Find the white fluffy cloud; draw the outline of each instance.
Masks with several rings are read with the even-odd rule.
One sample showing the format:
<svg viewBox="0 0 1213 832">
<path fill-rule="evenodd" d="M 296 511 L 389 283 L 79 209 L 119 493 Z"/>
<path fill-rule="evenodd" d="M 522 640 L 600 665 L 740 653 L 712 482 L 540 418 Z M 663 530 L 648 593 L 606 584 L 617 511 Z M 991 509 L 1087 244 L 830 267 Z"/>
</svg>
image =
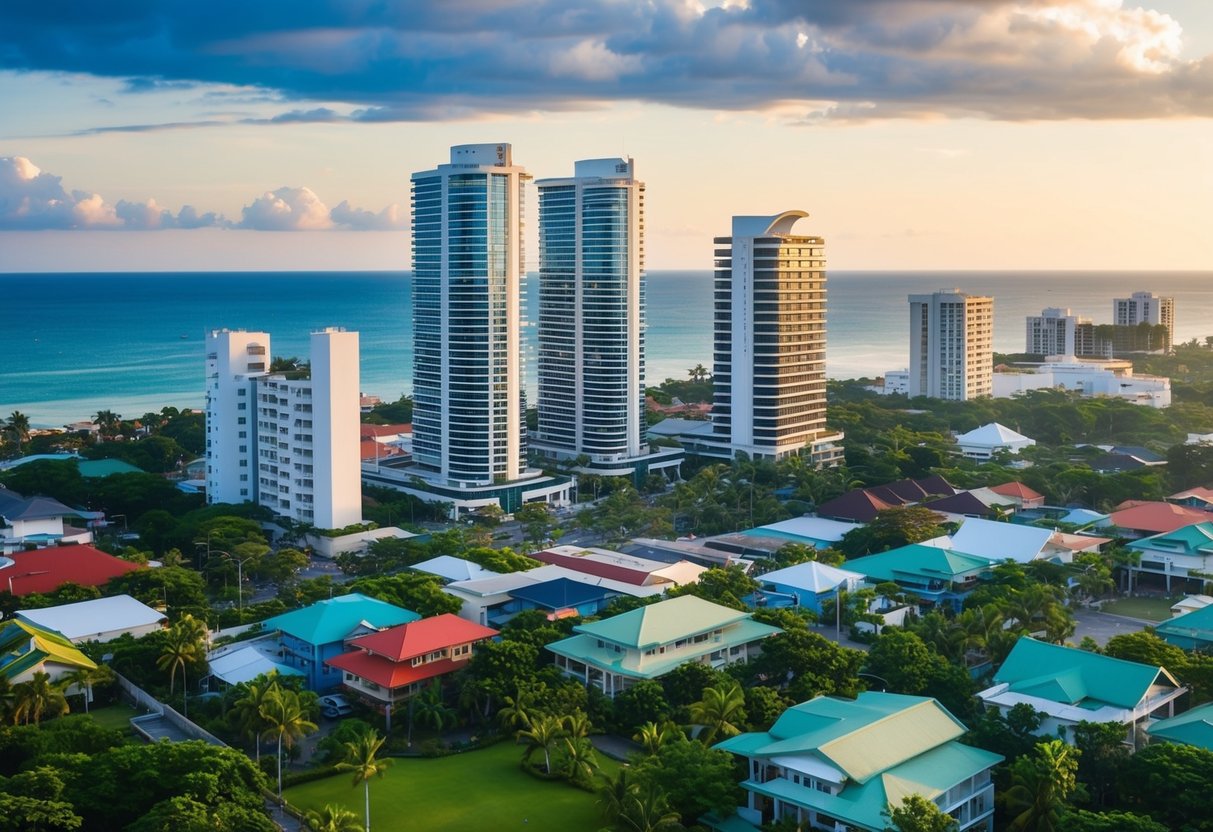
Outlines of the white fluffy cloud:
<svg viewBox="0 0 1213 832">
<path fill-rule="evenodd" d="M 355 230 L 400 230 L 407 227 L 407 219 L 405 214 L 397 203 L 388 206 L 378 213 L 352 207 L 347 201 L 343 201 L 332 210 L 331 217 L 334 223 Z"/>
<path fill-rule="evenodd" d="M 267 192 L 242 209 L 242 219 L 238 227 L 249 229 L 273 231 L 318 230 L 330 229 L 333 225 L 328 208 L 313 191 L 306 187 L 283 187 L 271 192 Z"/>
</svg>

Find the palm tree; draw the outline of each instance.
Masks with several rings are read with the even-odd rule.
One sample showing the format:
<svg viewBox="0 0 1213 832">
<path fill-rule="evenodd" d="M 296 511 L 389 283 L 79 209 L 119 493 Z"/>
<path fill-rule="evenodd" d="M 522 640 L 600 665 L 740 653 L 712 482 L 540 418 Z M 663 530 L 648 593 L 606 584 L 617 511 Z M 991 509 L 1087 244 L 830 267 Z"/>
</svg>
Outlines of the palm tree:
<svg viewBox="0 0 1213 832">
<path fill-rule="evenodd" d="M 440 681 L 435 678 L 432 683 L 415 696 L 411 705 L 415 710 L 415 717 L 422 725 L 427 725 L 440 732 L 445 728 L 454 724 L 458 716 L 457 712 L 445 703 Z"/>
<path fill-rule="evenodd" d="M 170 673 L 170 695 L 175 689 L 175 678 L 179 669 L 183 678 L 183 713 L 188 713 L 188 687 L 186 683 L 186 670 L 188 665 L 206 661 L 203 639 L 206 632 L 205 625 L 186 613 L 167 631 L 165 644 L 157 661 L 157 668 Z"/>
<path fill-rule="evenodd" d="M 502 697 L 504 703 L 497 715 L 504 727 L 519 729 L 529 728 L 532 722 L 531 713 L 534 703 L 535 694 L 532 689 L 517 685 L 515 695 Z"/>
<path fill-rule="evenodd" d="M 369 786 L 370 780 L 376 777 L 382 778 L 391 763 L 391 759 L 381 759 L 377 756 L 386 739 L 376 732 L 372 731 L 361 736 L 355 741 L 345 743 L 346 756 L 344 761 L 338 764 L 338 769 L 353 772 L 353 785 L 363 784 L 365 799 L 365 831 L 370 832 L 371 827 L 370 818 Z"/>
<path fill-rule="evenodd" d="M 252 738 L 255 744 L 255 758 L 259 764 L 262 735 L 269 726 L 262 712 L 268 695 L 280 687 L 276 670 L 267 675 L 259 677 L 247 683 L 242 696 L 233 703 L 232 713 L 241 733 Z"/>
<path fill-rule="evenodd" d="M 311 810 L 306 813 L 305 820 L 308 828 L 313 832 L 363 832 L 364 828 L 358 821 L 354 812 L 334 804 L 326 804 L 321 811 Z"/>
<path fill-rule="evenodd" d="M 70 710 L 65 694 L 60 686 L 52 682 L 49 674 L 43 671 L 36 671 L 30 680 L 14 685 L 12 690 L 14 699 L 13 722 L 17 722 L 40 724 L 43 715 L 48 712 L 53 715 L 67 714 Z"/>
<path fill-rule="evenodd" d="M 617 821 L 620 828 L 637 832 L 659 832 L 681 828 L 680 815 L 676 812 L 671 810 L 668 798 L 662 790 L 650 781 L 629 792 L 623 802 L 622 810 Z"/>
<path fill-rule="evenodd" d="M 14 411 L 9 417 L 5 430 L 11 435 L 19 448 L 28 439 L 30 428 L 30 423 L 28 417 L 19 411 Z"/>
<path fill-rule="evenodd" d="M 261 711 L 262 716 L 269 727 L 265 729 L 264 734 L 277 739 L 277 758 L 278 796 L 281 801 L 282 789 L 282 754 L 284 745 L 288 750 L 304 736 L 317 730 L 317 725 L 308 719 L 300 695 L 296 692 L 279 686 L 266 695 Z"/>
<path fill-rule="evenodd" d="M 680 733 L 676 724 L 668 720 L 660 724 L 651 721 L 641 725 L 639 731 L 633 736 L 634 740 L 642 745 L 646 754 L 651 755 L 656 754 L 660 748 L 677 737 Z"/>
<path fill-rule="evenodd" d="M 73 687 L 77 688 L 77 694 L 81 695 L 85 713 L 89 713 L 89 703 L 92 697 L 92 686 L 96 683 L 113 682 L 113 671 L 107 666 L 101 665 L 90 668 L 79 668 L 63 676 L 59 680 L 60 687 L 65 693 Z"/>
<path fill-rule="evenodd" d="M 545 773 L 551 773 L 551 752 L 565 732 L 561 719 L 551 715 L 544 715 L 532 721 L 528 730 L 518 730 L 517 737 L 519 741 L 526 740 L 527 748 L 523 758 L 524 762 L 528 761 L 535 751 L 542 750 L 545 758 Z"/>
<path fill-rule="evenodd" d="M 688 369 L 688 374 L 693 382 L 698 382 L 707 378 L 709 374 L 708 370 L 700 363 L 696 363 L 695 367 Z"/>
<path fill-rule="evenodd" d="M 568 768 L 567 775 L 573 782 L 591 782 L 594 774 L 598 767 L 598 761 L 591 741 L 584 737 L 565 736 L 563 739 L 565 755 L 565 762 Z"/>
<path fill-rule="evenodd" d="M 120 416 L 109 409 L 99 411 L 95 416 L 94 420 L 99 427 L 99 431 L 102 436 L 110 436 L 116 434 L 120 421 Z"/>
<path fill-rule="evenodd" d="M 1059 832 L 1061 815 L 1068 799 L 1077 787 L 1077 750 L 1060 739 L 1038 744 L 1033 756 L 1019 758 L 1011 767 L 1012 786 L 1003 794 L 1007 809 L 1012 818 L 1009 828 L 1015 832 Z"/>
<path fill-rule="evenodd" d="M 704 744 L 711 745 L 716 736 L 729 737 L 739 734 L 741 729 L 737 723 L 744 723 L 745 717 L 744 707 L 745 701 L 744 693 L 739 683 L 733 680 L 715 687 L 708 687 L 703 690 L 703 699 L 690 705 L 690 716 L 693 723 L 704 726 L 698 737 Z"/>
<path fill-rule="evenodd" d="M 614 823 L 621 815 L 628 797 L 638 787 L 629 778 L 629 768 L 620 768 L 614 779 L 603 775 L 596 790 L 597 798 L 596 803 L 601 813 L 608 822 Z"/>
<path fill-rule="evenodd" d="M 574 739 L 586 738 L 591 731 L 593 726 L 588 716 L 582 710 L 575 710 L 574 712 L 563 717 L 562 724 L 567 734 Z"/>
</svg>

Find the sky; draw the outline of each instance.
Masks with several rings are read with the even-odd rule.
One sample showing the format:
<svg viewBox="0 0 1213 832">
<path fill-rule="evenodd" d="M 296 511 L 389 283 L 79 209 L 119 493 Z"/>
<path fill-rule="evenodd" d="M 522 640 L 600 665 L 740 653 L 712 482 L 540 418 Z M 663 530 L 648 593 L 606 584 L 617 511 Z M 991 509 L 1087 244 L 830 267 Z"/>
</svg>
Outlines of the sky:
<svg viewBox="0 0 1213 832">
<path fill-rule="evenodd" d="M 998 269 L 1213 270 L 1213 3 L 1209 0 L 702 0 L 208 0 L 118 0 L 108 3 L 43 0 L 0 4 L 0 271 L 407 270 L 410 173 L 447 162 L 451 144 L 510 142 L 515 160 L 538 178 L 569 176 L 575 159 L 632 156 L 646 187 L 646 255 L 649 269 L 711 269 L 713 236 L 728 234 L 732 215 L 808 211 L 796 231 L 824 235 L 831 269 L 918 270 Z"/>
</svg>

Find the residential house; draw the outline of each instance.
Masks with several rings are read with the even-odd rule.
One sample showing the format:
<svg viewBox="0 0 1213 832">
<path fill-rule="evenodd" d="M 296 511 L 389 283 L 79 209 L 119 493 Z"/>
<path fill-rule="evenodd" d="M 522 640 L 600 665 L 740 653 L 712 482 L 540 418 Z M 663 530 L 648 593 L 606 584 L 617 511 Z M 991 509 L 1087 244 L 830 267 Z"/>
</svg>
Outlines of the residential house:
<svg viewBox="0 0 1213 832">
<path fill-rule="evenodd" d="M 1213 703 L 1209 703 L 1190 710 L 1177 716 L 1157 721 L 1149 725 L 1147 729 L 1151 741 L 1160 740 L 1190 745 L 1213 752 Z"/>
<path fill-rule="evenodd" d="M 994 676 L 994 685 L 976 694 L 984 705 L 997 708 L 1004 717 L 1016 704 L 1028 704 L 1045 715 L 1037 734 L 1058 736 L 1070 743 L 1074 741 L 1073 730 L 1079 722 L 1120 723 L 1126 727 L 1126 743 L 1136 744 L 1136 729 L 1146 727 L 1153 718 L 1174 716 L 1174 702 L 1187 691 L 1165 668 L 1132 662 L 1074 648 L 1056 645 L 1023 636 Z"/>
<path fill-rule="evenodd" d="M 1003 509 L 993 507 L 987 502 L 982 500 L 980 496 L 971 492 L 960 492 L 956 494 L 931 500 L 919 504 L 921 508 L 926 508 L 941 516 L 942 520 L 948 522 L 963 522 L 967 518 L 979 518 L 994 519 L 1005 514 Z"/>
<path fill-rule="evenodd" d="M 207 657 L 208 675 L 203 680 L 203 688 L 209 691 L 215 688 L 209 683 L 212 678 L 219 683 L 217 687 L 247 683 L 260 676 L 276 673 L 281 676 L 306 676 L 304 672 L 283 662 L 284 650 L 275 632 L 265 636 L 222 646 L 209 652 Z"/>
<path fill-rule="evenodd" d="M 445 582 L 465 581 L 491 577 L 501 574 L 485 568 L 469 560 L 449 555 L 442 555 L 414 564 L 409 568 L 415 571 L 438 576 Z"/>
<path fill-rule="evenodd" d="M 847 570 L 864 575 L 870 583 L 892 582 L 897 584 L 906 592 L 918 598 L 920 608 L 942 607 L 947 606 L 959 612 L 967 595 L 975 589 L 981 579 L 988 577 L 994 560 L 932 545 L 912 544 L 892 550 L 849 560 L 843 565 Z"/>
<path fill-rule="evenodd" d="M 912 794 L 919 794 L 953 817 L 962 831 L 992 829 L 994 793 L 990 769 L 1004 759 L 999 755 L 958 742 L 968 729 L 934 699 L 889 693 L 861 692 L 854 701 L 822 696 L 787 709 L 768 731 L 739 734 L 714 746 L 746 758 L 748 775 L 741 785 L 748 794 L 747 805 L 738 811 L 741 819 L 755 825 L 787 819 L 802 829 L 833 831 L 848 829 L 882 832 L 889 827 L 887 813 Z M 722 831 L 735 828 L 726 820 L 709 824 Z"/>
<path fill-rule="evenodd" d="M 506 605 L 505 609 L 512 614 L 530 610 L 540 610 L 552 620 L 571 617 L 585 617 L 597 615 L 615 598 L 620 597 L 621 593 L 602 586 L 562 577 L 551 580 L 520 587 L 510 592 L 512 603 Z"/>
<path fill-rule="evenodd" d="M 1182 580 L 1194 590 L 1202 589 L 1209 573 L 1210 559 L 1213 554 L 1213 521 L 1208 520 L 1185 525 L 1171 531 L 1132 541 L 1126 547 L 1140 555 L 1140 562 L 1129 568 L 1135 579 L 1142 574 L 1163 576 L 1166 588 L 1169 594 L 1173 578 Z M 1207 518 L 1211 516 L 1201 512 Z"/>
<path fill-rule="evenodd" d="M 1005 452 L 1017 456 L 1024 448 L 1036 445 L 1034 440 L 996 422 L 992 422 L 969 431 L 956 437 L 957 451 L 966 458 L 980 460 L 988 460 L 998 453 Z"/>
<path fill-rule="evenodd" d="M 746 530 L 740 533 L 748 536 L 777 539 L 789 543 L 795 543 L 810 546 L 817 549 L 831 548 L 841 541 L 845 534 L 861 526 L 860 524 L 829 519 L 824 517 L 802 516 Z"/>
<path fill-rule="evenodd" d="M 120 559 L 87 545 L 69 545 L 13 553 L 0 559 L 0 591 L 6 590 L 14 596 L 23 596 L 35 593 L 50 593 L 67 583 L 99 588 L 112 579 L 125 574 L 147 568 L 143 565 Z"/>
<path fill-rule="evenodd" d="M 1205 652 L 1213 648 L 1213 604 L 1193 610 L 1160 623 L 1155 626 L 1156 635 L 1171 644 L 1184 649 Z"/>
<path fill-rule="evenodd" d="M 92 531 L 72 526 L 64 521 L 70 517 L 94 519 L 100 515 L 94 512 L 83 512 L 69 507 L 52 498 L 40 496 L 25 497 L 15 491 L 0 486 L 0 554 L 10 554 L 29 546 L 52 546 L 66 543 L 85 544 L 93 541 Z"/>
<path fill-rule="evenodd" d="M 1125 538 L 1134 539 L 1169 533 L 1193 524 L 1213 521 L 1213 514 L 1201 510 L 1165 502 L 1149 501 L 1129 501 L 1122 504 L 1104 520 L 1096 523 L 1094 527 Z"/>
<path fill-rule="evenodd" d="M 1036 508 L 1043 507 L 1045 500 L 1045 496 L 1025 485 L 1019 482 L 1011 482 L 989 487 L 989 490 L 1005 498 L 1019 509 Z"/>
<path fill-rule="evenodd" d="M 569 545 L 551 547 L 531 554 L 534 559 L 595 577 L 611 579 L 638 586 L 649 586 L 662 585 L 667 588 L 695 582 L 707 568 L 684 560 L 674 564 L 598 548 L 585 548 Z"/>
<path fill-rule="evenodd" d="M 817 506 L 815 512 L 818 517 L 853 523 L 867 523 L 874 519 L 879 511 L 890 508 L 917 504 L 935 497 L 944 497 L 956 494 L 957 490 L 941 476 L 933 475 L 925 478 L 900 480 L 889 484 L 851 491 Z"/>
<path fill-rule="evenodd" d="M 76 644 L 87 642 L 107 642 L 128 634 L 136 638 L 158 631 L 168 624 L 164 613 L 146 605 L 130 596 L 124 594 L 45 608 L 17 611 L 17 618 L 39 627 L 57 632 Z"/>
<path fill-rule="evenodd" d="M 839 591 L 850 592 L 856 590 L 864 578 L 861 574 L 814 561 L 808 561 L 761 575 L 758 579 L 761 587 L 755 594 L 754 601 L 755 606 L 783 607 L 787 606 L 802 607 L 820 615 L 823 601 L 835 598 Z"/>
<path fill-rule="evenodd" d="M 1166 498 L 1168 502 L 1206 511 L 1213 511 L 1213 488 L 1195 487 L 1171 495 Z"/>
<path fill-rule="evenodd" d="M 1051 558 L 1055 553 L 1050 547 L 1050 542 L 1054 534 L 1052 530 L 1041 528 L 975 518 L 965 519 L 960 527 L 950 538 L 951 548 L 969 554 L 987 558 L 994 561 L 1012 560 L 1018 563 L 1027 563 L 1034 560 Z"/>
<path fill-rule="evenodd" d="M 557 666 L 568 675 L 593 685 L 612 697 L 639 681 L 656 679 L 685 663 L 697 662 L 719 667 L 746 660 L 759 651 L 763 639 L 780 632 L 780 628 L 753 621 L 751 615 L 692 596 L 679 596 L 598 621 L 573 626 L 574 635 L 546 646 L 555 655 Z"/>
<path fill-rule="evenodd" d="M 354 638 L 347 643 L 350 650 L 327 660 L 329 666 L 339 672 L 345 688 L 386 715 L 390 731 L 391 714 L 396 704 L 414 695 L 427 683 L 465 667 L 472 656 L 474 645 L 497 636 L 497 631 L 465 620 L 453 614 L 442 614 Z"/>
<path fill-rule="evenodd" d="M 358 593 L 352 593 L 313 603 L 309 606 L 267 619 L 263 625 L 266 631 L 278 631 L 283 663 L 302 672 L 306 676 L 308 689 L 321 692 L 342 684 L 341 672 L 325 663 L 346 651 L 350 642 L 360 636 L 421 619 L 417 613 Z"/>
<path fill-rule="evenodd" d="M 83 669 L 90 670 L 96 669 L 97 665 L 61 634 L 18 619 L 0 622 L 0 674 L 11 686 L 31 680 L 35 673 L 46 672 L 53 682 L 75 671 Z"/>
</svg>

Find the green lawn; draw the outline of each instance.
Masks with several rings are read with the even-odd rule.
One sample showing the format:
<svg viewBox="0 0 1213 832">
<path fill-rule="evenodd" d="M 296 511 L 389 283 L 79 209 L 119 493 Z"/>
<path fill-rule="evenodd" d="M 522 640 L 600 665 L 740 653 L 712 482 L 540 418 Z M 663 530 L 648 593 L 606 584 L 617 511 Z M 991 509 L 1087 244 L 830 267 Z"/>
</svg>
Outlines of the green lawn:
<svg viewBox="0 0 1213 832">
<path fill-rule="evenodd" d="M 1170 606 L 1180 599 L 1154 598 L 1146 598 L 1126 598 L 1102 603 L 1101 610 L 1107 613 L 1158 622 L 1168 620 L 1171 616 Z"/>
<path fill-rule="evenodd" d="M 439 758 L 396 758 L 384 777 L 371 782 L 371 821 L 376 832 L 399 830 L 442 830 L 446 832 L 477 832 L 486 828 L 540 832 L 548 830 L 595 830 L 605 825 L 595 806 L 593 795 L 562 782 L 540 781 L 518 768 L 524 748 L 507 741 L 485 749 Z M 302 811 L 322 808 L 327 803 L 338 803 L 363 816 L 363 789 L 351 786 L 351 775 L 340 775 L 290 788 L 284 793 L 287 800 Z M 604 771 L 613 775 L 619 765 L 599 753 L 598 757 Z"/>
<path fill-rule="evenodd" d="M 90 708 L 89 715 L 106 728 L 122 730 L 128 734 L 132 731 L 129 720 L 133 717 L 140 715 L 140 712 L 125 704 L 120 703 L 97 708 Z M 79 701 L 78 697 L 73 697 L 73 705 Z M 77 711 L 78 714 L 84 711 Z"/>
</svg>

